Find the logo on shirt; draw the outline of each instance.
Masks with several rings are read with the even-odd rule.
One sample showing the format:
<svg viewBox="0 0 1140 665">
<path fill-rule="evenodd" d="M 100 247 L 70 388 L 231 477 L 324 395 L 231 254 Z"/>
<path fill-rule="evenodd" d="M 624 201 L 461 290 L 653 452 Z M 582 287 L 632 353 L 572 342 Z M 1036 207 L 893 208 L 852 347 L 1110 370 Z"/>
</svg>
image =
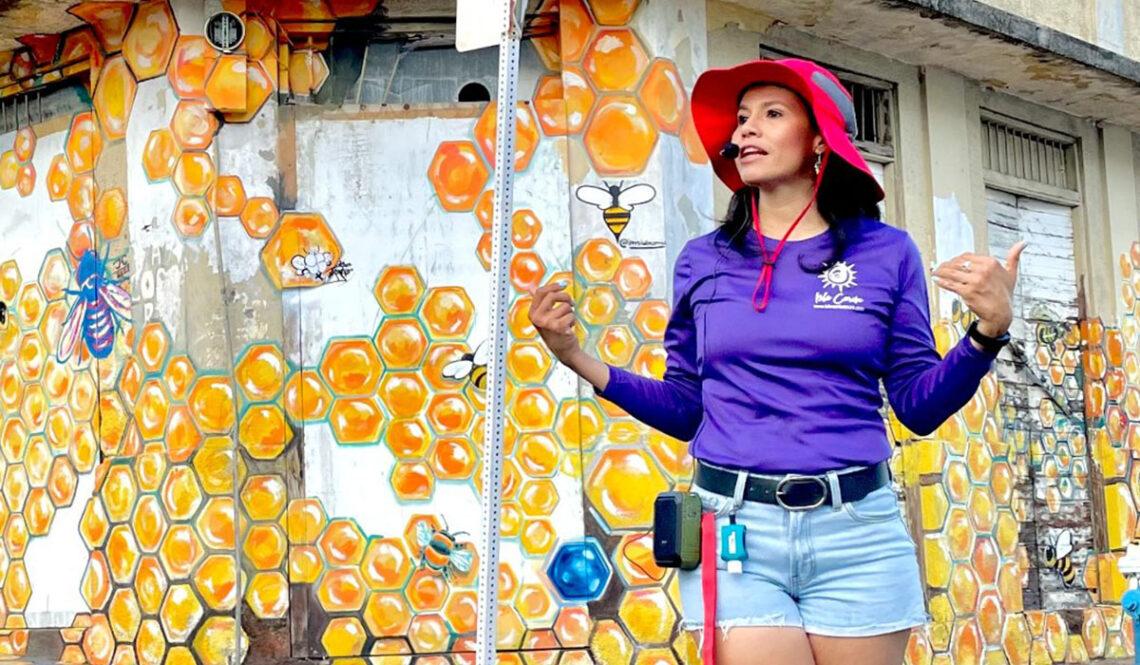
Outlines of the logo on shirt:
<svg viewBox="0 0 1140 665">
<path fill-rule="evenodd" d="M 866 310 L 862 305 L 864 299 L 858 296 L 845 292 L 857 286 L 857 272 L 853 264 L 845 261 L 838 261 L 829 269 L 819 276 L 823 283 L 821 290 L 815 293 L 813 307 L 817 309 L 840 309 L 858 311 Z"/>
</svg>

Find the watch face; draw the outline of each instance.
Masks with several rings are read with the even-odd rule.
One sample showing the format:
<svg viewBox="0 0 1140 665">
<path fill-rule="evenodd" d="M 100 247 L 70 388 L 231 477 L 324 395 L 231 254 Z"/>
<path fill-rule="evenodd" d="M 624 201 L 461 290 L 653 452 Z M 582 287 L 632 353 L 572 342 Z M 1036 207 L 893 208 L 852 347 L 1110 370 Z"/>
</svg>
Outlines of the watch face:
<svg viewBox="0 0 1140 665">
<path fill-rule="evenodd" d="M 238 16 L 230 12 L 220 12 L 211 16 L 208 20 L 205 27 L 205 35 L 210 44 L 216 49 L 223 52 L 230 52 L 237 48 L 242 42 L 244 38 L 244 24 Z"/>
</svg>

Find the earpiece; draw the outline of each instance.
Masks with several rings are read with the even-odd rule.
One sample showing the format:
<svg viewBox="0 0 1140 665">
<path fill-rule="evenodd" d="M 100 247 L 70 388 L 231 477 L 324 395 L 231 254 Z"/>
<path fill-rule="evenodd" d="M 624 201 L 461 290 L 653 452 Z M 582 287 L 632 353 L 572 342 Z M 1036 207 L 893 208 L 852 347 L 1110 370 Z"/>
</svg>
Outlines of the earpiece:
<svg viewBox="0 0 1140 665">
<path fill-rule="evenodd" d="M 740 153 L 740 147 L 736 144 L 730 141 L 724 145 L 719 154 L 724 158 L 729 159 L 734 159 L 738 157 Z"/>
</svg>

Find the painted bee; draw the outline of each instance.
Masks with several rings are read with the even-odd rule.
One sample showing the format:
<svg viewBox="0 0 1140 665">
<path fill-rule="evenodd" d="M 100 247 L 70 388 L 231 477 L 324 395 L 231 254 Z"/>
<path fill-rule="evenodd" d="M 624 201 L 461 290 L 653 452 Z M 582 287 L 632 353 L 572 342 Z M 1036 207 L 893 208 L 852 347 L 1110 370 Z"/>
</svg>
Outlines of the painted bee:
<svg viewBox="0 0 1140 665">
<path fill-rule="evenodd" d="M 623 188 L 620 182 L 616 185 L 606 183 L 606 189 L 591 185 L 583 185 L 578 187 L 575 192 L 576 197 L 582 202 L 594 205 L 603 211 L 603 220 L 617 241 L 630 221 L 633 207 L 651 201 L 657 193 L 652 186 L 647 184 L 637 184 Z"/>
<path fill-rule="evenodd" d="M 1065 587 L 1070 587 L 1074 582 L 1077 572 L 1070 558 L 1073 551 L 1073 538 L 1072 533 L 1068 528 L 1059 533 L 1045 549 L 1045 565 L 1059 574 Z"/>
<path fill-rule="evenodd" d="M 473 563 L 473 555 L 467 544 L 456 543 L 456 536 L 465 534 L 465 532 L 452 533 L 444 529 L 433 528 L 427 521 L 421 521 L 416 524 L 416 538 L 420 549 L 420 565 L 442 574 L 444 578 L 450 581 L 451 575 L 464 574 L 470 571 Z"/>
<path fill-rule="evenodd" d="M 473 386 L 481 391 L 485 388 L 487 380 L 487 351 L 484 340 L 472 352 L 463 354 L 460 358 L 445 365 L 442 369 L 443 378 L 460 381 L 468 377 Z"/>
<path fill-rule="evenodd" d="M 7 321 L 8 308 L 6 303 L 0 301 L 0 325 L 6 325 Z"/>
</svg>

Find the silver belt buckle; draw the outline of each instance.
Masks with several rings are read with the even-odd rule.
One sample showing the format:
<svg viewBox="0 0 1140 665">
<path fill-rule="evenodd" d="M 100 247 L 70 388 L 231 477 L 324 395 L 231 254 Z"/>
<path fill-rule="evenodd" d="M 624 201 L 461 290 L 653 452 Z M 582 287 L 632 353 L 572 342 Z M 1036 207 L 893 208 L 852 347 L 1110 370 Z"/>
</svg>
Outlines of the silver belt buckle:
<svg viewBox="0 0 1140 665">
<path fill-rule="evenodd" d="M 778 483 L 775 492 L 776 503 L 788 511 L 803 511 L 812 510 L 821 506 L 827 498 L 828 485 L 824 480 L 817 476 L 809 475 L 801 475 L 787 474 Z M 819 500 L 814 504 L 803 506 L 793 506 L 786 504 L 783 500 L 784 488 L 785 484 L 792 481 L 813 481 L 819 485 L 822 491 Z"/>
</svg>

